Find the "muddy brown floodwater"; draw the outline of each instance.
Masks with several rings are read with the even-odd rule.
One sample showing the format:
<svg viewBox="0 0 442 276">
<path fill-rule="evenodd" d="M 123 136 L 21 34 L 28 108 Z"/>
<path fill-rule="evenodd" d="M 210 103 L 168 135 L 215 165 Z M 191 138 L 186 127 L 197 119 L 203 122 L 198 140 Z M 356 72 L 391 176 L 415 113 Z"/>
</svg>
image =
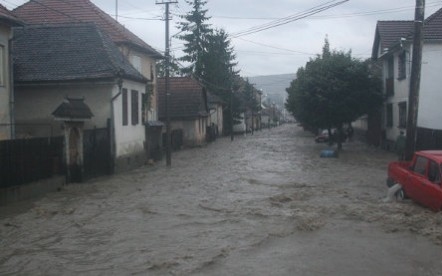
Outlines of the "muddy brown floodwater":
<svg viewBox="0 0 442 276">
<path fill-rule="evenodd" d="M 442 275 L 442 217 L 409 201 L 388 203 L 383 201 L 386 195 L 386 165 L 396 156 L 355 141 L 344 144 L 344 149 L 338 158 L 320 158 L 319 153 L 327 145 L 314 143 L 313 136 L 294 125 L 286 125 L 270 130 L 264 130 L 252 136 L 222 139 L 205 147 L 173 153 L 171 170 L 161 163 L 151 167 L 145 167 L 123 174 L 97 179 L 83 184 L 69 185 L 59 192 L 50 194 L 40 199 L 0 208 L 0 275 Z"/>
</svg>

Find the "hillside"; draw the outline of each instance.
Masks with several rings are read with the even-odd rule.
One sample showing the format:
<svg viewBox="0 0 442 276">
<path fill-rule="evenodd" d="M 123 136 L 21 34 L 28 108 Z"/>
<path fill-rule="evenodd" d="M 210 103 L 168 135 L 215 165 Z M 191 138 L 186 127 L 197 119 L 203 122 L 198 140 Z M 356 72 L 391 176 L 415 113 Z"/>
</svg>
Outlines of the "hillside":
<svg viewBox="0 0 442 276">
<path fill-rule="evenodd" d="M 248 77 L 249 82 L 253 84 L 258 89 L 262 90 L 263 92 L 268 98 L 271 102 L 275 102 L 277 105 L 282 107 L 285 99 L 287 96 L 286 88 L 290 86 L 291 81 L 295 79 L 295 74 L 283 74 L 281 75 L 270 75 L 264 76 Z"/>
</svg>

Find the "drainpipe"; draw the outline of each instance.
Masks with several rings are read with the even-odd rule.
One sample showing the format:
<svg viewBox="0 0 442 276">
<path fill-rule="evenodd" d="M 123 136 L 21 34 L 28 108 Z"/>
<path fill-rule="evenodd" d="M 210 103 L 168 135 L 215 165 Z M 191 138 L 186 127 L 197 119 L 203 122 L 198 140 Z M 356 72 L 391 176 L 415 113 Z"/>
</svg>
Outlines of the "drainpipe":
<svg viewBox="0 0 442 276">
<path fill-rule="evenodd" d="M 7 48 L 8 54 L 8 68 L 7 72 L 9 73 L 9 85 L 8 83 L 9 91 L 9 96 L 10 128 L 10 137 L 11 139 L 15 139 L 16 135 L 15 130 L 15 105 L 14 88 L 13 67 L 12 50 L 12 46 L 13 36 L 11 32 L 11 37 L 8 41 L 8 50 Z M 13 32 L 13 30 L 10 31 Z"/>
<path fill-rule="evenodd" d="M 111 103 L 110 101 L 111 106 L 110 133 L 111 154 L 110 167 L 112 175 L 115 171 L 115 166 L 116 150 L 116 146 L 115 139 L 116 141 L 115 132 L 115 124 L 114 119 L 115 121 L 114 108 L 114 102 L 122 93 L 123 80 L 122 79 L 120 75 L 117 80 L 118 89 L 118 93 L 114 96 L 111 99 Z"/>
</svg>

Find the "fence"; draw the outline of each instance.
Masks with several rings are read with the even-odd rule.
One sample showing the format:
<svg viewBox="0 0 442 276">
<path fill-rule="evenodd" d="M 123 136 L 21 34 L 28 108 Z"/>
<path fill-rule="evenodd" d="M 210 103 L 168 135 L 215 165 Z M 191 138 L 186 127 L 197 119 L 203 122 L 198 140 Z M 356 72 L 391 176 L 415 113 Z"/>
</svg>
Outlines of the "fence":
<svg viewBox="0 0 442 276">
<path fill-rule="evenodd" d="M 422 128 L 418 128 L 417 130 L 416 149 L 419 150 L 438 149 L 442 149 L 442 132 L 441 130 L 437 130 Z"/>
<path fill-rule="evenodd" d="M 4 188 L 28 183 L 48 178 L 61 173 L 64 171 L 63 164 L 63 137 L 52 137 L 50 138 L 38 138 L 0 141 L 0 188 Z"/>
</svg>

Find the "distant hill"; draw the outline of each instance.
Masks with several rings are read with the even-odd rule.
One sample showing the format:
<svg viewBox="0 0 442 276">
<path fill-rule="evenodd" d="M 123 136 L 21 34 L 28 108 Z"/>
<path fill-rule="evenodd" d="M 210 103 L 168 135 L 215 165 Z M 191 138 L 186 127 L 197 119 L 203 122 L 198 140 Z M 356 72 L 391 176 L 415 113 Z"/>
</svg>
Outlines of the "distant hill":
<svg viewBox="0 0 442 276">
<path fill-rule="evenodd" d="M 250 83 L 254 85 L 258 89 L 262 90 L 265 96 L 267 94 L 268 99 L 273 102 L 282 107 L 284 103 L 284 101 L 287 96 L 286 88 L 290 86 L 291 81 L 295 80 L 295 74 L 282 74 L 280 75 L 272 75 L 251 77 L 247 77 Z"/>
</svg>

